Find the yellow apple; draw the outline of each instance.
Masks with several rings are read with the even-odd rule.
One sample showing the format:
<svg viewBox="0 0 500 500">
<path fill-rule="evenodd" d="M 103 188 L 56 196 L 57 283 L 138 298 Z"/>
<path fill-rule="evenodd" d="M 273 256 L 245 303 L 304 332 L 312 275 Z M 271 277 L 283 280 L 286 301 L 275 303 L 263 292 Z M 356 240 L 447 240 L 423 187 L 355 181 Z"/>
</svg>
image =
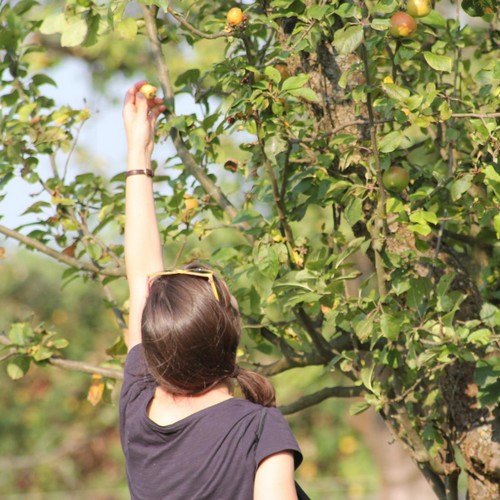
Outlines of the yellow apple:
<svg viewBox="0 0 500 500">
<path fill-rule="evenodd" d="M 243 13 L 241 9 L 237 7 L 233 7 L 235 8 L 232 8 L 228 11 L 226 19 L 227 19 L 227 23 L 232 26 L 237 26 L 243 22 Z"/>
<path fill-rule="evenodd" d="M 419 18 L 427 15 L 432 11 L 432 6 L 430 0 L 408 0 L 407 5 L 407 11 L 411 16 Z"/>
<path fill-rule="evenodd" d="M 142 86 L 139 90 L 147 99 L 152 99 L 156 96 L 157 90 L 157 88 L 152 85 L 148 83 L 147 83 Z"/>
</svg>

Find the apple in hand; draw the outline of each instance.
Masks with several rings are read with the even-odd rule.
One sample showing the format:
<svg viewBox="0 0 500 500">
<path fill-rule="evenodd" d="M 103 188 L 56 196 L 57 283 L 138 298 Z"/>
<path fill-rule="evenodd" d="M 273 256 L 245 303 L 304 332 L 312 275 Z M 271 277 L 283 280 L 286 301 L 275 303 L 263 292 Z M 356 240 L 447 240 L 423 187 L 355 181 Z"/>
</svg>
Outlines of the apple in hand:
<svg viewBox="0 0 500 500">
<path fill-rule="evenodd" d="M 397 38 L 402 37 L 407 37 L 411 35 L 415 32 L 417 28 L 417 24 L 414 18 L 408 14 L 400 11 L 395 13 L 390 19 L 390 26 L 389 30 L 392 36 Z"/>
<path fill-rule="evenodd" d="M 148 83 L 146 83 L 139 89 L 139 93 L 140 91 L 149 101 L 149 99 L 153 99 L 156 95 L 157 91 L 157 88 L 152 85 Z"/>
<path fill-rule="evenodd" d="M 429 0 L 408 0 L 407 5 L 407 11 L 411 16 L 419 18 L 427 15 L 431 12 L 432 8 L 431 1 Z"/>
</svg>

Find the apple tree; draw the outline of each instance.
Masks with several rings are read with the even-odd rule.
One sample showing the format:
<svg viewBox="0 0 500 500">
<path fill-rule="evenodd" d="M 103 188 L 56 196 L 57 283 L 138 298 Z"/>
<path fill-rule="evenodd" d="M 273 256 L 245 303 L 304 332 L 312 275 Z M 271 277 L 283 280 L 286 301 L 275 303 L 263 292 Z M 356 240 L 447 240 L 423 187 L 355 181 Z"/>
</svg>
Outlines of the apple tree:
<svg viewBox="0 0 500 500">
<path fill-rule="evenodd" d="M 14 177 L 32 185 L 36 200 L 25 211 L 37 222 L 21 228 L 0 227 L 0 233 L 67 266 L 61 280 L 92 279 L 102 284 L 103 296 L 125 329 L 127 305 L 114 297 L 113 286 L 124 281 L 123 248 L 124 175 L 105 178 L 87 168 L 73 178 L 68 175 L 81 126 L 92 126 L 89 109 L 58 108 L 44 93 L 46 86 L 58 85 L 42 70 L 34 71 L 33 57 L 84 59 L 103 85 L 114 70 L 144 76 L 160 89 L 168 109 L 159 126 L 159 141 L 168 141 L 174 152 L 156 164 L 157 204 L 168 265 L 175 266 L 194 258 L 206 258 L 228 279 L 242 310 L 248 349 L 241 357 L 269 376 L 294 368 L 324 365 L 323 388 L 283 407 L 288 414 L 329 398 L 363 396 L 352 408 L 353 414 L 374 406 L 396 438 L 403 443 L 440 500 L 458 498 L 458 477 L 464 469 L 470 499 L 499 498 L 499 397 L 500 251 L 499 82 L 500 74 L 498 17 L 493 0 L 466 0 L 453 6 L 432 5 L 426 1 L 260 0 L 230 6 L 221 0 L 199 2 L 70 0 L 47 3 L 23 0 L 0 7 L 1 151 L 0 189 L 6 193 Z M 58 365 L 97 374 L 108 380 L 120 378 L 121 342 L 109 348 L 116 365 L 96 366 L 64 357 L 64 341 L 48 329 L 17 322 L 0 337 L 5 350 L 2 358 L 11 377 L 21 377 L 32 363 Z M 208 60 L 181 66 L 187 48 L 213 54 Z M 180 109 L 178 95 L 190 95 L 197 109 Z"/>
</svg>

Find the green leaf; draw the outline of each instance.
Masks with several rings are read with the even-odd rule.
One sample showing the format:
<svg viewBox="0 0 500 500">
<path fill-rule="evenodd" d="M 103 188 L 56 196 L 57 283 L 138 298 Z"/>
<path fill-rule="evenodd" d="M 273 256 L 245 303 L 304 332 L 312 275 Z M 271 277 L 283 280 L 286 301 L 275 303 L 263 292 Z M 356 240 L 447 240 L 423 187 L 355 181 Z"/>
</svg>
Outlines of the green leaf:
<svg viewBox="0 0 500 500">
<path fill-rule="evenodd" d="M 287 91 L 294 90 L 302 88 L 309 79 L 309 75 L 303 74 L 299 74 L 301 75 L 291 76 L 285 80 L 282 86 L 282 91 L 286 92 Z"/>
<path fill-rule="evenodd" d="M 455 180 L 449 185 L 450 194 L 451 194 L 452 201 L 458 201 L 462 196 L 465 193 L 470 189 L 472 182 L 473 178 L 473 174 L 467 174 Z"/>
<path fill-rule="evenodd" d="M 264 70 L 264 72 L 274 83 L 278 83 L 281 81 L 282 77 L 280 72 L 275 68 L 271 66 L 267 66 Z"/>
<path fill-rule="evenodd" d="M 424 225 L 428 223 L 437 224 L 438 220 L 437 215 L 433 212 L 426 211 L 421 209 L 414 212 L 410 215 L 410 221 L 414 223 Z"/>
<path fill-rule="evenodd" d="M 335 32 L 333 44 L 340 54 L 345 54 L 350 53 L 357 49 L 363 41 L 364 36 L 363 31 L 363 27 L 359 25 L 349 27 L 340 29 Z"/>
<path fill-rule="evenodd" d="M 42 34 L 49 35 L 63 32 L 66 26 L 66 22 L 63 12 L 59 13 L 53 13 L 47 16 L 42 23 L 40 27 L 40 31 Z"/>
<path fill-rule="evenodd" d="M 318 102 L 319 100 L 318 96 L 316 94 L 312 89 L 307 87 L 303 87 L 303 88 L 292 90 L 289 92 L 292 96 L 296 97 L 300 97 L 308 101 L 313 102 Z"/>
<path fill-rule="evenodd" d="M 493 226 L 495 230 L 497 239 L 500 240 L 500 212 L 498 215 L 497 213 L 493 219 Z"/>
<path fill-rule="evenodd" d="M 313 5 L 309 7 L 308 7 L 305 14 L 308 18 L 320 20 L 323 19 L 331 8 L 331 6 L 329 5 Z"/>
<path fill-rule="evenodd" d="M 446 294 L 456 275 L 457 274 L 453 272 L 449 272 L 444 274 L 443 275 L 440 279 L 438 284 L 436 288 L 436 292 L 438 296 L 442 296 Z"/>
<path fill-rule="evenodd" d="M 491 332 L 488 328 L 485 328 L 474 331 L 467 337 L 468 342 L 478 345 L 485 346 L 489 345 L 491 341 Z"/>
<path fill-rule="evenodd" d="M 47 84 L 51 85 L 55 87 L 57 86 L 56 82 L 50 77 L 48 75 L 41 73 L 34 75 L 32 79 L 33 83 L 37 86 L 41 86 L 42 85 Z"/>
<path fill-rule="evenodd" d="M 362 212 L 362 200 L 359 198 L 351 198 L 345 210 L 345 217 L 347 221 L 351 227 L 361 220 L 363 215 Z"/>
<path fill-rule="evenodd" d="M 30 365 L 30 358 L 23 356 L 19 356 L 9 361 L 6 368 L 8 376 L 13 380 L 17 380 L 21 378 L 28 372 Z"/>
<path fill-rule="evenodd" d="M 355 324 L 354 329 L 356 335 L 362 343 L 369 339 L 372 333 L 373 329 L 373 319 L 370 317 L 363 319 Z"/>
<path fill-rule="evenodd" d="M 451 57 L 438 55 L 428 51 L 423 53 L 423 54 L 426 61 L 428 65 L 432 68 L 437 71 L 452 72 L 453 60 Z"/>
<path fill-rule="evenodd" d="M 360 374 L 361 380 L 364 386 L 371 391 L 374 392 L 373 381 L 373 376 L 375 368 L 375 364 L 370 365 L 372 366 L 365 367 L 361 369 Z"/>
<path fill-rule="evenodd" d="M 428 15 L 423 17 L 419 19 L 419 22 L 432 27 L 437 28 L 446 28 L 446 20 L 437 10 L 433 9 Z"/>
<path fill-rule="evenodd" d="M 349 409 L 349 415 L 354 416 L 362 413 L 369 409 L 372 406 L 368 403 L 363 401 L 364 402 L 358 402 L 351 405 Z"/>
<path fill-rule="evenodd" d="M 389 29 L 390 25 L 390 19 L 386 18 L 376 18 L 371 21 L 370 25 L 374 30 L 381 31 L 385 31 Z"/>
<path fill-rule="evenodd" d="M 138 29 L 136 20 L 132 18 L 126 18 L 116 25 L 115 31 L 120 38 L 131 41 L 134 41 L 137 35 Z"/>
<path fill-rule="evenodd" d="M 389 340 L 394 341 L 398 339 L 400 331 L 400 326 L 401 322 L 400 322 L 399 318 L 387 313 L 383 313 L 380 319 L 380 323 L 382 335 Z"/>
<path fill-rule="evenodd" d="M 382 87 L 389 97 L 396 100 L 401 101 L 408 99 L 411 95 L 409 90 L 405 88 L 392 83 L 382 83 Z"/>
<path fill-rule="evenodd" d="M 32 355 L 33 359 L 38 362 L 41 361 L 46 360 L 52 357 L 53 353 L 51 349 L 46 346 L 43 345 L 39 345 L 34 348 Z"/>
<path fill-rule="evenodd" d="M 426 308 L 426 304 L 428 300 L 431 290 L 431 286 L 430 282 L 428 278 L 410 278 L 410 288 L 407 293 L 407 303 L 409 307 L 415 310 L 422 312 Z"/>
<path fill-rule="evenodd" d="M 61 38 L 61 47 L 74 47 L 82 44 L 87 36 L 88 27 L 86 21 L 83 19 L 77 18 L 73 18 L 65 27 L 62 33 Z"/>
<path fill-rule="evenodd" d="M 494 305 L 490 303 L 484 303 L 481 308 L 480 315 L 481 320 L 488 326 L 492 328 L 500 327 L 500 309 Z"/>
<path fill-rule="evenodd" d="M 195 68 L 186 71 L 180 74 L 177 78 L 175 82 L 175 86 L 179 87 L 180 86 L 188 84 L 195 84 L 199 81 L 201 73 L 199 69 Z"/>
<path fill-rule="evenodd" d="M 66 348 L 69 344 L 69 342 L 65 339 L 64 338 L 60 338 L 53 341 L 53 344 L 54 348 L 58 349 L 62 349 Z"/>
<path fill-rule="evenodd" d="M 400 145 L 405 135 L 400 131 L 392 131 L 387 134 L 380 139 L 379 144 L 379 151 L 383 153 L 388 153 L 393 151 L 397 149 Z"/>
<path fill-rule="evenodd" d="M 11 325 L 11 326 L 7 334 L 8 337 L 14 345 L 20 346 L 24 346 L 30 343 L 32 335 L 32 330 L 30 326 L 26 323 L 15 323 Z"/>
</svg>

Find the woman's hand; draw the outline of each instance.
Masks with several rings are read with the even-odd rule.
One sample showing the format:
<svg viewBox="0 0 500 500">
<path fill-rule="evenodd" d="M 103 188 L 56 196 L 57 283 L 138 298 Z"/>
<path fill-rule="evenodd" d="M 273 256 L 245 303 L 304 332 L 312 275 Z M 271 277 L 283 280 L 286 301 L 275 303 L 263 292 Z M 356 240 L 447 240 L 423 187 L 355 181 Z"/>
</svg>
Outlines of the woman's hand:
<svg viewBox="0 0 500 500">
<path fill-rule="evenodd" d="M 137 83 L 127 91 L 125 98 L 123 109 L 123 115 L 129 152 L 144 154 L 146 160 L 150 159 L 154 146 L 155 124 L 158 115 L 163 112 L 166 108 L 161 98 L 153 98 L 148 100 L 139 90 L 147 81 L 142 81 Z"/>
</svg>

